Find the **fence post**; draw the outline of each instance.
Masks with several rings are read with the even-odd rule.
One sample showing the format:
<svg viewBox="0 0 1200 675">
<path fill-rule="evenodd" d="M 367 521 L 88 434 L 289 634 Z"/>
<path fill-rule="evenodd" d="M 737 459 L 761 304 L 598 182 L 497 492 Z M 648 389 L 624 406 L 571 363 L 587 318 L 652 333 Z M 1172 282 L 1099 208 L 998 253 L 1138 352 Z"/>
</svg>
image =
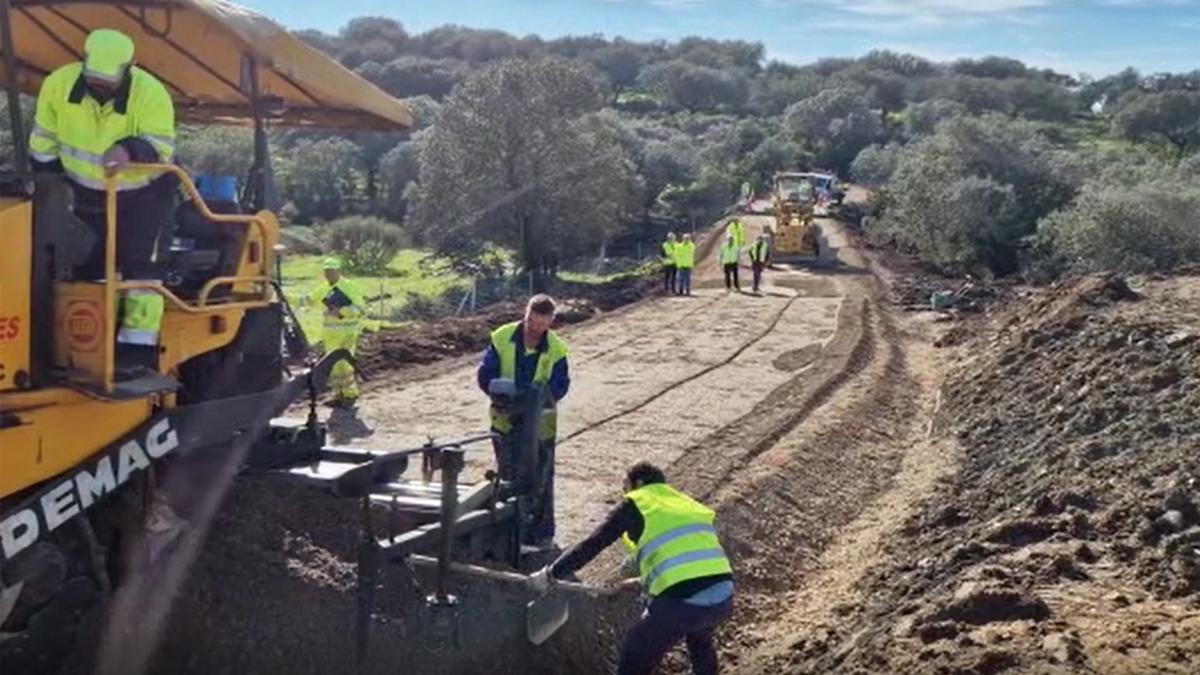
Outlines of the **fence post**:
<svg viewBox="0 0 1200 675">
<path fill-rule="evenodd" d="M 477 285 L 478 275 L 472 276 L 471 297 L 471 309 L 473 313 L 476 309 L 477 297 Z"/>
</svg>

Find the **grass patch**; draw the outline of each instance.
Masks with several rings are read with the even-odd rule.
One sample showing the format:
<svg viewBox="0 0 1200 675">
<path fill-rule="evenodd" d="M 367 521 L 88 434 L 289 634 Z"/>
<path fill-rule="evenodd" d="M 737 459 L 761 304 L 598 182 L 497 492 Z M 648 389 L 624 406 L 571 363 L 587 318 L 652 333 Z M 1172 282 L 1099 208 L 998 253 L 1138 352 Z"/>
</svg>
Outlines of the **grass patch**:
<svg viewBox="0 0 1200 675">
<path fill-rule="evenodd" d="M 367 330 L 394 325 L 393 316 L 414 298 L 425 299 L 438 298 L 456 288 L 465 288 L 467 282 L 443 263 L 426 261 L 427 252 L 417 249 L 405 249 L 396 255 L 382 274 L 359 276 L 347 271 L 347 276 L 356 282 L 369 300 Z M 282 284 L 286 295 L 296 310 L 305 331 L 314 341 L 320 334 L 321 314 L 318 307 L 305 307 L 302 300 L 323 282 L 321 263 L 324 256 L 312 255 L 285 256 L 282 268 Z"/>
</svg>

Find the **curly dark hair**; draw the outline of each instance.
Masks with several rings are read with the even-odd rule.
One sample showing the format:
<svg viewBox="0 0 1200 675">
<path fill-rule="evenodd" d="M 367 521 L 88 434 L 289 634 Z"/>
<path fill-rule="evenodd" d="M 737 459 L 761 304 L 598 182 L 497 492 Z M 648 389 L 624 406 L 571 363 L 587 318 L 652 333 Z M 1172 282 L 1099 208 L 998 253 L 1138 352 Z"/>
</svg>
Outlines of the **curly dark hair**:
<svg viewBox="0 0 1200 675">
<path fill-rule="evenodd" d="M 626 477 L 630 485 L 645 485 L 661 483 L 666 483 L 666 478 L 664 472 L 656 466 L 648 462 L 643 461 L 635 464 L 628 469 Z"/>
</svg>

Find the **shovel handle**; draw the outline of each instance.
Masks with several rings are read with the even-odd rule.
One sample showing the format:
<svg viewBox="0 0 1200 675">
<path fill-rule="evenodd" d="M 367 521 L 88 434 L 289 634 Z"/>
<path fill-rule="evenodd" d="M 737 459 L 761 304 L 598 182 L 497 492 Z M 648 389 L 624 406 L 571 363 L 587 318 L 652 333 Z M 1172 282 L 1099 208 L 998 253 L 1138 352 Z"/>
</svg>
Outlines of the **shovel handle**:
<svg viewBox="0 0 1200 675">
<path fill-rule="evenodd" d="M 528 585 L 529 577 L 519 573 L 460 563 L 451 563 L 450 571 L 456 574 L 506 583 Z M 557 581 L 551 586 L 551 590 L 558 590 L 595 596 L 607 596 L 619 594 L 628 590 L 621 585 L 598 587 L 576 582 Z M 408 557 L 416 567 L 437 567 L 437 559 L 422 555 L 412 555 Z"/>
</svg>

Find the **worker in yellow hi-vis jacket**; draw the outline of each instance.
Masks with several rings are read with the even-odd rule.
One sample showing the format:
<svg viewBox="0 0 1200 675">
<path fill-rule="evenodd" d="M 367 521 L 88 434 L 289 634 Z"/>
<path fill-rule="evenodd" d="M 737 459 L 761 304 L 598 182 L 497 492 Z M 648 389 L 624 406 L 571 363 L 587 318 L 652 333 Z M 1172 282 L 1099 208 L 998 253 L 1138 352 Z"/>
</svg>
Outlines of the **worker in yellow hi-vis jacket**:
<svg viewBox="0 0 1200 675">
<path fill-rule="evenodd" d="M 342 264 L 339 259 L 331 257 L 323 261 L 324 282 L 320 283 L 308 296 L 309 303 L 321 307 L 323 314 L 322 341 L 326 353 L 342 348 L 355 353 L 366 309 L 365 298 L 356 284 L 342 275 Z M 333 393 L 333 403 L 335 407 L 353 408 L 359 395 L 353 367 L 343 360 L 334 365 L 329 378 L 329 386 Z"/>
</svg>

